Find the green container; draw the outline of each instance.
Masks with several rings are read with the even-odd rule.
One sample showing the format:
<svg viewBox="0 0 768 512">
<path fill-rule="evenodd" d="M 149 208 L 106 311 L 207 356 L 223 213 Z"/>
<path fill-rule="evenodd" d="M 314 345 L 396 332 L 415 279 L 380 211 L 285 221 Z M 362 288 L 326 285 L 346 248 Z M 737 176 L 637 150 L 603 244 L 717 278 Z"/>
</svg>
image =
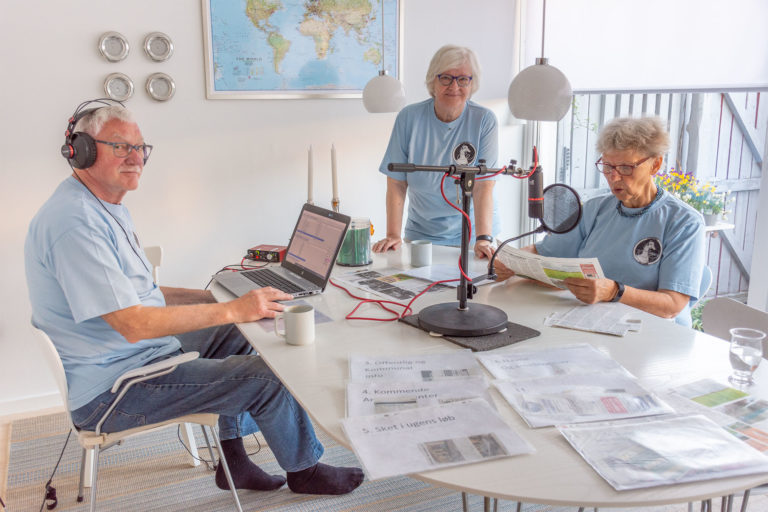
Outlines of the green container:
<svg viewBox="0 0 768 512">
<path fill-rule="evenodd" d="M 336 261 L 337 264 L 345 266 L 363 266 L 372 263 L 371 250 L 371 236 L 372 232 L 371 223 L 368 218 L 353 218 L 347 231 Z"/>
</svg>

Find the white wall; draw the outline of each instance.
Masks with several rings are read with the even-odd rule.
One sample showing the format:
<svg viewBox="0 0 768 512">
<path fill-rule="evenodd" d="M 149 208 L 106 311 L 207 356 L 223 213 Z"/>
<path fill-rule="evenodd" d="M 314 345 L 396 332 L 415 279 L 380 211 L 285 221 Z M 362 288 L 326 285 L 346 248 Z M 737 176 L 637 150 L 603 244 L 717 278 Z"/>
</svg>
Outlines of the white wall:
<svg viewBox="0 0 768 512">
<path fill-rule="evenodd" d="M 315 153 L 315 202 L 330 205 L 330 144 L 337 146 L 342 212 L 371 218 L 379 236 L 385 232 L 384 201 L 385 178 L 376 171 L 388 140 L 395 114 L 366 114 L 360 100 L 205 100 L 201 4 L 196 0 L 114 2 L 98 0 L 38 3 L 25 0 L 4 0 L 0 12 L 0 70 L 0 176 L 0 236 L 0 283 L 0 415 L 40 403 L 36 398 L 53 393 L 54 383 L 38 369 L 39 355 L 31 343 L 30 311 L 23 272 L 23 243 L 29 219 L 70 170 L 59 154 L 67 119 L 80 101 L 102 96 L 102 79 L 111 72 L 124 72 L 134 80 L 137 92 L 127 105 L 136 115 L 146 140 L 156 146 L 138 190 L 125 197 L 144 245 L 164 245 L 163 284 L 200 288 L 222 264 L 238 262 L 247 248 L 258 243 L 285 243 L 305 196 L 306 148 L 312 143 Z M 503 114 L 510 73 L 514 1 L 485 0 L 471 4 L 457 0 L 404 0 L 404 81 L 409 102 L 425 99 L 424 74 L 431 55 L 444 43 L 470 45 L 478 54 L 485 74 L 476 99 Z M 130 56 L 122 63 L 107 63 L 96 51 L 101 33 L 112 30 L 123 33 L 132 45 Z M 145 34 L 160 30 L 173 38 L 175 53 L 166 63 L 151 62 L 140 49 Z M 156 104 L 143 91 L 145 77 L 159 70 L 174 77 L 178 89 L 172 101 Z M 515 142 L 519 128 L 502 129 L 502 160 L 520 158 Z M 499 197 L 514 197 L 519 184 L 501 184 Z M 516 209 L 509 224 L 516 222 Z"/>
</svg>

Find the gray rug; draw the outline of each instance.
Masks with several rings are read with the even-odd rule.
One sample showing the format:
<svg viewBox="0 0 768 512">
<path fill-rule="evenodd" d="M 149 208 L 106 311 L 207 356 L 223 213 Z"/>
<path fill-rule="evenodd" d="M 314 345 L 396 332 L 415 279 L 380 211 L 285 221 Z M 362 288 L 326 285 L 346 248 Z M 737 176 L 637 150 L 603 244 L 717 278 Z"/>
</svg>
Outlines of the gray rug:
<svg viewBox="0 0 768 512">
<path fill-rule="evenodd" d="M 102 453 L 99 473 L 97 506 L 100 511 L 229 511 L 234 509 L 230 493 L 219 490 L 214 484 L 213 473 L 203 464 L 197 467 L 190 466 L 174 426 L 128 439 L 123 445 L 114 447 Z M 338 497 L 319 497 L 294 494 L 287 487 L 271 492 L 240 491 L 239 496 L 245 511 L 458 511 L 462 509 L 460 493 L 432 486 L 405 476 L 382 480 L 367 481 L 353 493 Z M 63 413 L 18 421 L 13 424 L 7 502 L 9 512 L 39 511 L 46 484 L 67 435 L 67 425 Z M 59 501 L 57 511 L 88 511 L 88 503 L 76 503 L 81 451 L 75 439 L 71 438 L 53 482 Z M 327 449 L 322 462 L 334 465 L 357 465 L 355 455 L 318 431 L 318 435 Z M 283 473 L 261 437 L 261 449 L 251 459 L 269 473 Z M 623 509 L 629 512 L 682 512 L 688 509 L 684 504 L 675 506 Z M 524 512 L 559 512 L 577 510 L 572 508 L 525 504 Z M 768 511 L 768 501 L 765 496 L 754 496 L 750 501 L 750 511 Z M 483 511 L 482 497 L 470 495 L 470 510 Z M 516 510 L 516 502 L 500 501 L 498 509 L 505 512 Z M 249 438 L 245 443 L 250 453 L 259 450 L 256 438 Z M 199 446 L 203 445 L 200 429 L 195 427 Z M 207 450 L 200 451 L 207 458 Z"/>
</svg>

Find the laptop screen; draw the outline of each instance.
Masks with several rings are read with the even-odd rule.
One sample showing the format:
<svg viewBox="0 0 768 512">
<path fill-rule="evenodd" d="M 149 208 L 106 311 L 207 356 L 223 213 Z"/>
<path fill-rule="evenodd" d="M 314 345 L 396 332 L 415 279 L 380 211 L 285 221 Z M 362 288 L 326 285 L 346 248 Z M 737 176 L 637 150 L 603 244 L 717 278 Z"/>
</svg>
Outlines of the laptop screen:
<svg viewBox="0 0 768 512">
<path fill-rule="evenodd" d="M 283 267 L 324 288 L 331 271 L 350 221 L 348 216 L 305 203 L 287 249 Z"/>
</svg>

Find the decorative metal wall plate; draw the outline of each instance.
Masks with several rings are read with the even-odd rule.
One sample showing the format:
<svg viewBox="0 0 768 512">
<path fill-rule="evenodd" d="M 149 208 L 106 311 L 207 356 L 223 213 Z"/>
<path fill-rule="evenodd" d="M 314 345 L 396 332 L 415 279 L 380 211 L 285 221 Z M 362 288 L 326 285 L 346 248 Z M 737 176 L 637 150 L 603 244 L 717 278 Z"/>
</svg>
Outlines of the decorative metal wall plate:
<svg viewBox="0 0 768 512">
<path fill-rule="evenodd" d="M 169 75 L 162 73 L 154 73 L 147 78 L 146 85 L 146 91 L 152 98 L 158 101 L 166 101 L 172 98 L 175 93 L 175 83 Z"/>
<path fill-rule="evenodd" d="M 124 60 L 127 56 L 130 50 L 130 46 L 126 38 L 121 34 L 117 32 L 106 32 L 100 37 L 99 44 L 99 50 L 102 56 L 107 60 L 111 62 L 118 62 Z"/>
<path fill-rule="evenodd" d="M 104 82 L 104 90 L 108 97 L 114 100 L 123 101 L 127 100 L 133 95 L 134 89 L 134 85 L 131 79 L 126 75 L 122 73 L 112 73 L 107 76 Z"/>
<path fill-rule="evenodd" d="M 165 34 L 160 32 L 154 32 L 146 35 L 144 42 L 144 51 L 152 60 L 160 62 L 168 60 L 172 56 L 174 48 L 173 43 L 169 37 Z"/>
</svg>

